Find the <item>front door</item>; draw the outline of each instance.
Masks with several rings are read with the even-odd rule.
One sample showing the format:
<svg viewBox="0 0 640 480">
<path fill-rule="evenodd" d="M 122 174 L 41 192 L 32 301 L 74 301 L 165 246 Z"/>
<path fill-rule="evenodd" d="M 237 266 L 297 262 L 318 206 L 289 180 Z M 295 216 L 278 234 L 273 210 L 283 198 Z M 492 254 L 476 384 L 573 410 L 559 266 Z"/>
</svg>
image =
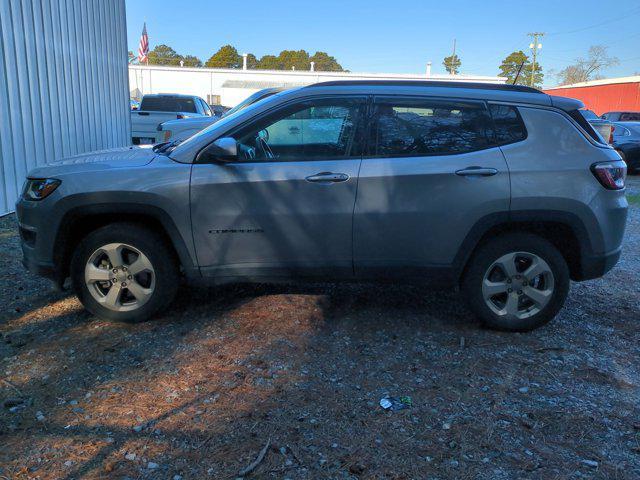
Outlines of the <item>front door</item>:
<svg viewBox="0 0 640 480">
<path fill-rule="evenodd" d="M 423 98 L 388 97 L 375 99 L 370 141 L 371 149 L 362 161 L 354 220 L 354 262 L 356 275 L 364 277 L 425 277 L 434 274 L 447 275 L 463 241 L 474 225 L 484 217 L 497 212 L 508 212 L 510 195 L 509 175 L 506 163 L 492 133 L 493 123 L 484 102 L 461 101 Z"/>
<path fill-rule="evenodd" d="M 298 100 L 224 135 L 233 137 L 237 141 L 239 156 L 237 163 L 193 164 L 191 184 L 191 205 L 194 239 L 199 263 L 204 276 L 255 277 L 353 275 L 352 239 L 353 215 L 362 145 L 361 121 L 364 99 L 348 97 Z"/>
</svg>

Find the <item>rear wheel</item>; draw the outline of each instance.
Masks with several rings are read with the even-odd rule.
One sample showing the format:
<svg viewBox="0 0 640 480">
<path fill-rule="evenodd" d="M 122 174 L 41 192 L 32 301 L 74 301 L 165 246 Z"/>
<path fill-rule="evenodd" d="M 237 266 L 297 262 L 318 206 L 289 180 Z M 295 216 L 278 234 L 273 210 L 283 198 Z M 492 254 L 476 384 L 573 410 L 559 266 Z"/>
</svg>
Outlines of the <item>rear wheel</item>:
<svg viewBox="0 0 640 480">
<path fill-rule="evenodd" d="M 71 267 L 72 279 L 75 292 L 87 310 L 99 317 L 121 321 L 136 322 L 146 320 L 168 305 L 175 296 L 179 281 L 177 262 L 172 252 L 161 237 L 151 230 L 135 224 L 125 223 L 117 223 L 105 226 L 89 234 L 80 244 L 74 254 Z"/>
<path fill-rule="evenodd" d="M 570 282 L 567 264 L 558 250 L 548 241 L 535 235 L 514 233 L 504 235 L 489 241 L 481 246 L 472 258 L 463 280 L 463 293 L 466 297 L 470 307 L 487 327 L 511 331 L 528 331 L 544 325 L 553 319 L 565 302 Z"/>
</svg>

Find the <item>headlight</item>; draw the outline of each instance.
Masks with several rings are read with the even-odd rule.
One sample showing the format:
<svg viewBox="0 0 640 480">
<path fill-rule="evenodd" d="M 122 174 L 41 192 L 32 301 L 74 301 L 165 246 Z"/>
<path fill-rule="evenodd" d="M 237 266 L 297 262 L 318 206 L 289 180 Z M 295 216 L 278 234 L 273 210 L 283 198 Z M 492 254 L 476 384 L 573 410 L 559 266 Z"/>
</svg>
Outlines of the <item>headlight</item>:
<svg viewBox="0 0 640 480">
<path fill-rule="evenodd" d="M 51 194 L 61 183 L 61 181 L 56 179 L 27 179 L 23 189 L 23 198 L 27 200 L 33 200 L 37 201 L 45 198 Z"/>
</svg>

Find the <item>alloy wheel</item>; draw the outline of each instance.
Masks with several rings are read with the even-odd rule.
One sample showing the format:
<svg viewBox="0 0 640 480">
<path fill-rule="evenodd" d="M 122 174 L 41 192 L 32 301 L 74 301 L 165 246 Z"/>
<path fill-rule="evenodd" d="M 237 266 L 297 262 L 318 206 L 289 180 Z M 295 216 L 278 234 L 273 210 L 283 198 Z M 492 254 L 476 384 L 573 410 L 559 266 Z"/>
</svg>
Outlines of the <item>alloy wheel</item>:
<svg viewBox="0 0 640 480">
<path fill-rule="evenodd" d="M 526 252 L 514 252 L 503 255 L 490 265 L 484 276 L 482 284 L 482 295 L 487 306 L 496 314 L 502 317 L 518 319 L 524 319 L 539 313 L 549 302 L 553 296 L 554 286 L 554 276 L 547 262 L 537 255 Z"/>
<path fill-rule="evenodd" d="M 120 312 L 138 309 L 150 299 L 155 289 L 156 276 L 153 266 L 147 256 L 135 247 L 122 243 L 109 243 L 95 250 L 89 258 L 85 266 L 84 275 L 85 284 L 89 292 L 98 303 L 110 310 Z"/>
</svg>

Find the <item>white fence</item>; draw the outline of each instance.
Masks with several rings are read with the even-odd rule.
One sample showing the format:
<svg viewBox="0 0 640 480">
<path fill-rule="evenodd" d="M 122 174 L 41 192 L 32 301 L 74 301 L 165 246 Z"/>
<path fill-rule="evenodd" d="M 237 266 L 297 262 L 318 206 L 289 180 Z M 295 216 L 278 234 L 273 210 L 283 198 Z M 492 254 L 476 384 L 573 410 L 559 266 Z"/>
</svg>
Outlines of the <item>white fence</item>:
<svg viewBox="0 0 640 480">
<path fill-rule="evenodd" d="M 143 94 L 158 93 L 176 93 L 200 96 L 211 103 L 215 103 L 214 99 L 223 105 L 233 106 L 258 90 L 269 87 L 291 87 L 333 80 L 429 80 L 468 81 L 490 83 L 504 83 L 507 78 L 463 75 L 433 75 L 429 76 L 416 74 L 364 73 L 340 72 L 299 71 L 282 71 L 198 68 L 133 65 L 129 67 L 129 81 L 131 96 L 135 97 Z"/>
</svg>

